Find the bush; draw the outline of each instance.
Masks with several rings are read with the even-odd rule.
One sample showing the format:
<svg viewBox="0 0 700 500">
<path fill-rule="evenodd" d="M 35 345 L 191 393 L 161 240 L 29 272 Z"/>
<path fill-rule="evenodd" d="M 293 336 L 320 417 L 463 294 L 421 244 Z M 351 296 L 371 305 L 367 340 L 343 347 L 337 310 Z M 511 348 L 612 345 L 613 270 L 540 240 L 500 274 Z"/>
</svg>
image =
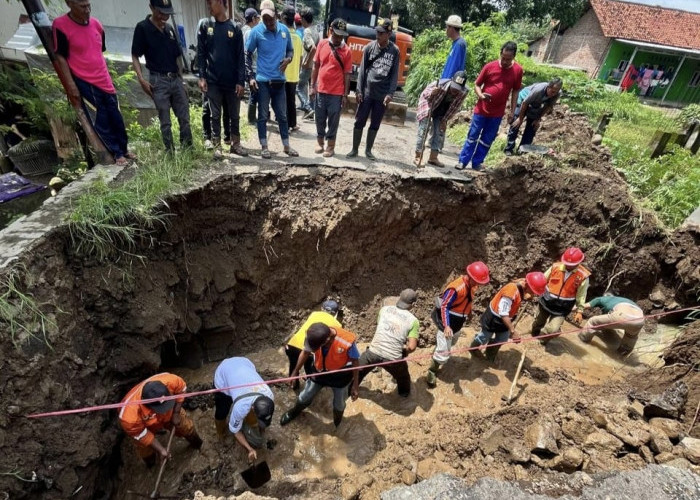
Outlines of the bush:
<svg viewBox="0 0 700 500">
<path fill-rule="evenodd" d="M 700 122 L 700 104 L 690 104 L 683 109 L 677 118 L 677 122 L 681 128 L 686 128 L 694 122 Z"/>
</svg>

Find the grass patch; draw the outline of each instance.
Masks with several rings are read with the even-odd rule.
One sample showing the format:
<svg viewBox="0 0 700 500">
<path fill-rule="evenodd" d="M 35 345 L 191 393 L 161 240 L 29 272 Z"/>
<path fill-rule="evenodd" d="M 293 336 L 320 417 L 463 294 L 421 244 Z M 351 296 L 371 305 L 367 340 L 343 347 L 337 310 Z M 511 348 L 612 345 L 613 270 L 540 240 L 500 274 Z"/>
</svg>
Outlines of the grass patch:
<svg viewBox="0 0 700 500">
<path fill-rule="evenodd" d="M 499 136 L 494 141 L 484 161 L 484 166 L 489 167 L 495 167 L 501 165 L 506 157 L 504 150 L 507 141 L 505 137 Z M 469 130 L 470 125 L 463 123 L 447 129 L 447 136 L 452 142 L 461 146 L 464 144 Z"/>
<path fill-rule="evenodd" d="M 13 267 L 4 276 L 0 277 L 0 324 L 4 325 L 3 331 L 9 332 L 11 340 L 17 349 L 23 340 L 32 338 L 44 343 L 48 347 L 53 350 L 47 338 L 47 327 L 56 327 L 56 323 L 45 315 L 34 298 L 21 290 L 22 268 Z"/>
<path fill-rule="evenodd" d="M 138 163 L 139 167 L 132 178 L 118 186 L 109 185 L 103 180 L 98 180 L 89 186 L 77 200 L 73 210 L 67 218 L 74 249 L 81 255 L 92 256 L 102 261 L 123 255 L 139 257 L 135 253 L 138 246 L 147 242 L 153 231 L 168 224 L 167 204 L 164 199 L 173 192 L 186 186 L 195 171 L 211 160 L 211 153 L 203 150 L 201 124 L 201 107 L 190 106 L 190 115 L 194 143 L 193 148 L 171 154 L 166 153 L 162 144 L 158 120 L 154 119 L 147 128 L 134 123 L 129 126 L 129 137 L 139 158 Z M 250 135 L 250 127 L 241 119 L 241 134 Z M 173 120 L 173 136 L 178 137 L 177 121 Z"/>
</svg>

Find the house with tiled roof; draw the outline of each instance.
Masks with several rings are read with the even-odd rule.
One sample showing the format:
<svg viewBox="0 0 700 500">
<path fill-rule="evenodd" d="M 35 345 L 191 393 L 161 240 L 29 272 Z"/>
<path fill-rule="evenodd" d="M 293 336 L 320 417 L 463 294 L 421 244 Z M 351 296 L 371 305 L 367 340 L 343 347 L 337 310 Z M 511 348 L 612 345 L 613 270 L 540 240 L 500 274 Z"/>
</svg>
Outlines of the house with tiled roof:
<svg viewBox="0 0 700 500">
<path fill-rule="evenodd" d="M 648 100 L 680 105 L 700 102 L 700 8 L 681 10 L 685 3 L 666 0 L 590 0 L 588 11 L 573 25 L 568 27 L 556 22 L 548 35 L 531 43 L 529 47 L 529 54 L 538 61 L 584 69 L 590 76 L 627 91 L 634 92 Z"/>
</svg>

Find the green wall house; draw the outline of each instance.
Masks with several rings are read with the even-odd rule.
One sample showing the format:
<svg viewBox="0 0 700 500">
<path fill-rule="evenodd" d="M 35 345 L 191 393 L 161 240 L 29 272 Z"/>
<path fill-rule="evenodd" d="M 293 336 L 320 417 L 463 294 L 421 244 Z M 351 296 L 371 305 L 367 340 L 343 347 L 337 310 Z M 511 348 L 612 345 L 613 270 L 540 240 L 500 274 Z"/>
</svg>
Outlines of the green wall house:
<svg viewBox="0 0 700 500">
<path fill-rule="evenodd" d="M 624 91 L 633 92 L 646 100 L 676 106 L 683 106 L 690 103 L 700 103 L 700 0 L 695 7 L 668 0 L 590 0 L 590 8 L 573 26 L 567 27 L 557 24 L 548 35 L 530 44 L 529 51 L 536 60 L 584 69 L 592 78 L 597 78 Z M 676 5 L 691 6 L 681 11 Z"/>
</svg>

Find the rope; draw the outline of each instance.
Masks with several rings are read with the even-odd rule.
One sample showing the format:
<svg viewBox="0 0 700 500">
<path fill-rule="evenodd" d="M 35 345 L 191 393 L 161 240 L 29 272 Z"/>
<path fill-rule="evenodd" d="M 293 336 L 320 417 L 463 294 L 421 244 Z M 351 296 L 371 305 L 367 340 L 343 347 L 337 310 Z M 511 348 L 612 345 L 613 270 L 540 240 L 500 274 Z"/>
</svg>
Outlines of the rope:
<svg viewBox="0 0 700 500">
<path fill-rule="evenodd" d="M 154 398 L 85 407 L 72 409 L 30 414 L 26 418 L 42 418 L 69 415 L 122 408 L 129 405 L 154 403 L 189 398 L 259 385 L 260 381 L 245 384 L 235 385 L 223 388 L 217 388 Z M 414 355 L 404 358 L 357 366 L 343 368 L 329 371 L 291 377 L 284 377 L 262 381 L 266 385 L 280 384 L 306 378 L 312 378 L 329 374 L 360 370 L 371 369 L 404 362 L 416 362 L 432 358 L 435 353 L 427 353 Z M 455 349 L 447 351 L 436 351 L 442 354 L 448 354 L 453 355 L 493 346 L 502 346 L 508 344 L 516 344 L 577 333 L 584 331 L 584 327 L 565 332 L 561 332 L 522 339 L 518 341 L 508 340 L 504 342 L 487 344 L 480 346 Z M 682 312 L 700 310 L 700 306 L 695 306 L 682 309 L 643 316 L 644 320 Z M 611 326 L 627 323 L 629 321 L 623 320 L 595 326 L 597 329 L 604 329 Z"/>
</svg>

